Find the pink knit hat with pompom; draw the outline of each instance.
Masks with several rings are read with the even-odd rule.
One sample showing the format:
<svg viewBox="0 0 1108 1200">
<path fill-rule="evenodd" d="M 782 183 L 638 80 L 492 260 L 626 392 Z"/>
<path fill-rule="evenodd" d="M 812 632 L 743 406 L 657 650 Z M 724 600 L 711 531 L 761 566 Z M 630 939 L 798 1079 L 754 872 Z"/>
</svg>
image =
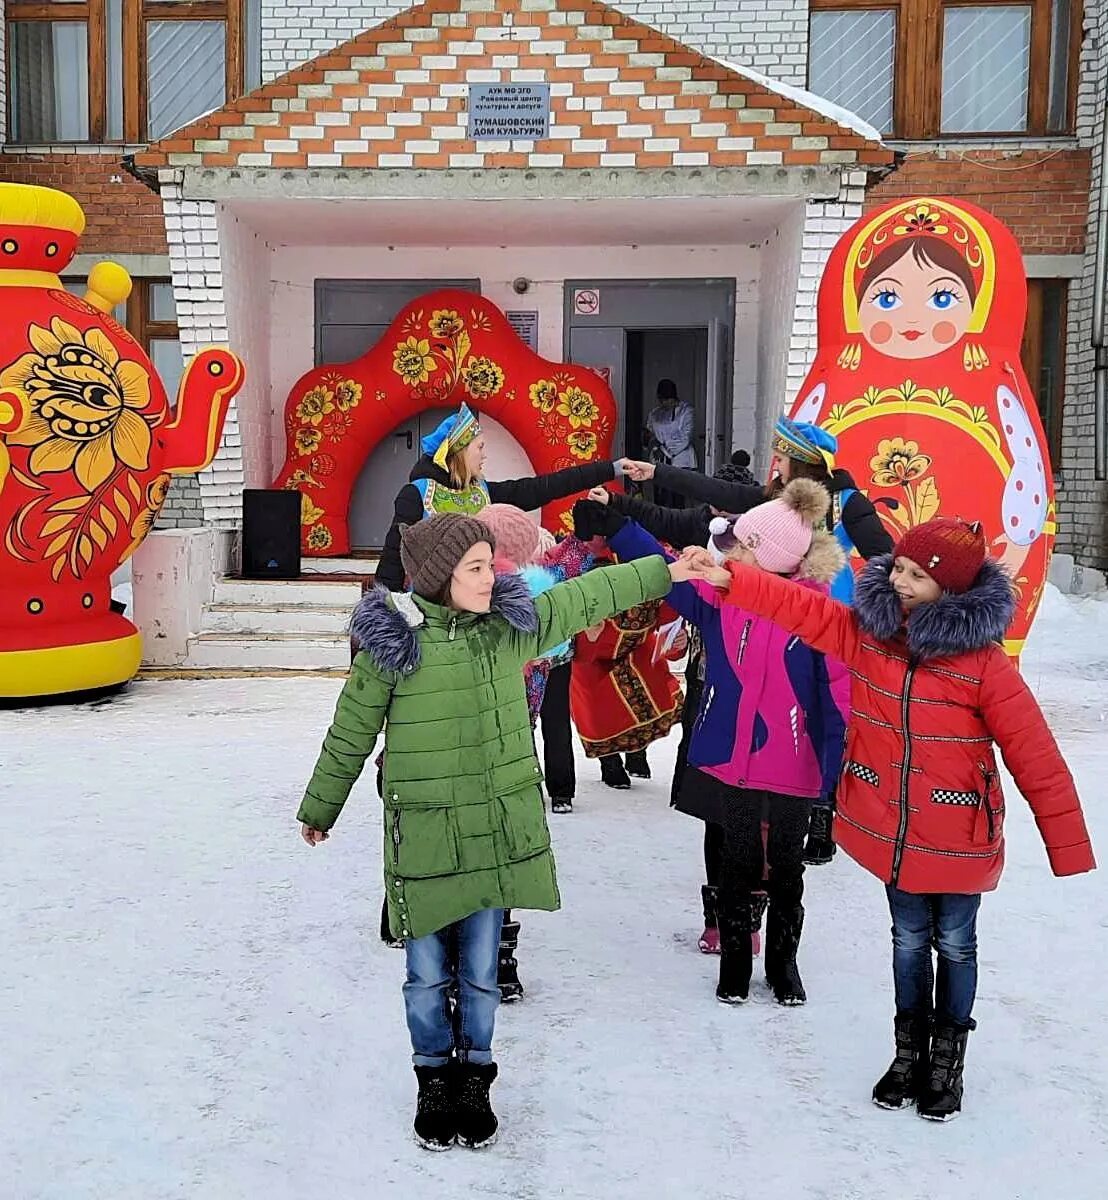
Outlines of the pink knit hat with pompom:
<svg viewBox="0 0 1108 1200">
<path fill-rule="evenodd" d="M 812 480 L 798 478 L 787 485 L 779 498 L 759 505 L 740 516 L 734 523 L 733 532 L 736 542 L 751 551 L 763 570 L 782 575 L 794 575 L 811 548 L 814 528 L 825 516 L 830 506 L 830 496 L 826 489 Z"/>
</svg>

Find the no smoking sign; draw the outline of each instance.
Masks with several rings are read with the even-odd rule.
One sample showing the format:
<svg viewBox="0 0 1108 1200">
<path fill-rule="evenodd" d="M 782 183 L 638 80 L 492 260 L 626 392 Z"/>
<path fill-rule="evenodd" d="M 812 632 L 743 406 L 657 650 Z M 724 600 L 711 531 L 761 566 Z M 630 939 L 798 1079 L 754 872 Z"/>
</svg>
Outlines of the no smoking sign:
<svg viewBox="0 0 1108 1200">
<path fill-rule="evenodd" d="M 574 296 L 574 311 L 576 315 L 590 316 L 598 314 L 600 310 L 600 292 L 596 289 L 575 289 Z"/>
</svg>

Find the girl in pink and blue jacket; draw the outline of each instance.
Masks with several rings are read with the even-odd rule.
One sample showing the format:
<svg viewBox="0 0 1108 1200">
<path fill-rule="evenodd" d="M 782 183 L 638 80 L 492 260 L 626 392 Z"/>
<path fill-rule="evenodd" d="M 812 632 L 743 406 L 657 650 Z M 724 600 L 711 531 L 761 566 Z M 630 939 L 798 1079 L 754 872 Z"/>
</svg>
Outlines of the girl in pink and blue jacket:
<svg viewBox="0 0 1108 1200">
<path fill-rule="evenodd" d="M 667 602 L 699 630 L 703 642 L 705 673 L 702 696 L 689 748 L 687 769 L 676 805 L 682 811 L 720 825 L 725 831 L 724 858 L 718 898 L 721 959 L 717 999 L 730 1004 L 747 1000 L 753 967 L 751 934 L 759 927 L 761 890 L 768 892 L 769 908 L 765 952 L 766 978 L 781 1005 L 804 1004 L 806 996 L 795 960 L 803 921 L 803 851 L 812 801 L 830 793 L 840 772 L 849 704 L 849 680 L 844 668 L 764 617 L 723 602 L 719 593 L 706 583 L 692 582 L 674 586 Z M 810 480 L 791 481 L 780 498 L 754 508 L 736 520 L 726 555 L 795 580 L 796 586 L 827 592 L 844 558 L 833 536 L 815 530 L 830 506 L 827 490 Z M 594 518 L 622 562 L 662 552 L 658 542 L 640 526 L 608 508 Z"/>
</svg>

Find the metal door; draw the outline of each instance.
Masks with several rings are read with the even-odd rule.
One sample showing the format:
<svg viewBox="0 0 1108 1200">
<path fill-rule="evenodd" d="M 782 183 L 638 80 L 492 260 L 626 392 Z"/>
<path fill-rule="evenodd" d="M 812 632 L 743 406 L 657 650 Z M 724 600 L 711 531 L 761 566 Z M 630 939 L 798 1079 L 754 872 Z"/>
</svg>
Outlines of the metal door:
<svg viewBox="0 0 1108 1200">
<path fill-rule="evenodd" d="M 380 340 L 400 311 L 410 302 L 432 291 L 448 288 L 480 293 L 480 280 L 316 280 L 316 365 L 347 362 L 364 354 Z M 391 522 L 396 494 L 407 481 L 410 471 L 420 454 L 419 439 L 435 427 L 449 409 L 436 409 L 418 415 L 396 427 L 370 454 L 362 468 L 352 492 L 349 519 L 351 544 L 354 550 L 380 549 Z"/>
<path fill-rule="evenodd" d="M 614 395 L 617 411 L 617 422 L 613 437 L 612 458 L 618 458 L 624 454 L 625 438 L 624 434 L 626 405 L 625 399 L 626 333 L 624 327 L 608 327 L 589 326 L 573 328 L 570 332 L 568 358 L 571 363 L 607 370 L 609 385 Z"/>
<path fill-rule="evenodd" d="M 731 443 L 731 363 L 730 328 L 723 320 L 714 319 L 709 322 L 707 352 L 707 380 L 705 414 L 704 471 L 710 475 L 729 458 Z"/>
</svg>

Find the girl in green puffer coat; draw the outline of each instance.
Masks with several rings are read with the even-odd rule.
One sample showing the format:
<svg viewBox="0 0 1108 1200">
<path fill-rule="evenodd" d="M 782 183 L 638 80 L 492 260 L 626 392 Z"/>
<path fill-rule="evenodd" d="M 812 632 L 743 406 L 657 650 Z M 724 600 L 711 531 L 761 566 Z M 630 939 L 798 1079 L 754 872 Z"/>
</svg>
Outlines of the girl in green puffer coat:
<svg viewBox="0 0 1108 1200">
<path fill-rule="evenodd" d="M 419 1091 L 414 1134 L 427 1149 L 488 1145 L 498 1125 L 487 1095 L 497 1072 L 491 1048 L 497 1004 L 497 953 L 504 908 L 558 909 L 559 898 L 525 693 L 523 665 L 593 624 L 668 593 L 672 582 L 697 574 L 688 564 L 654 557 L 589 573 L 532 598 L 522 578 L 493 575 L 494 537 L 478 519 L 441 514 L 404 529 L 400 548 L 413 593 L 372 592 L 361 601 L 351 626 L 360 647 L 298 814 L 304 839 L 314 846 L 326 839 L 384 726 L 385 882 L 391 927 L 404 937 L 408 968 L 404 996 Z M 451 1013 L 448 995 L 458 995 Z"/>
</svg>

